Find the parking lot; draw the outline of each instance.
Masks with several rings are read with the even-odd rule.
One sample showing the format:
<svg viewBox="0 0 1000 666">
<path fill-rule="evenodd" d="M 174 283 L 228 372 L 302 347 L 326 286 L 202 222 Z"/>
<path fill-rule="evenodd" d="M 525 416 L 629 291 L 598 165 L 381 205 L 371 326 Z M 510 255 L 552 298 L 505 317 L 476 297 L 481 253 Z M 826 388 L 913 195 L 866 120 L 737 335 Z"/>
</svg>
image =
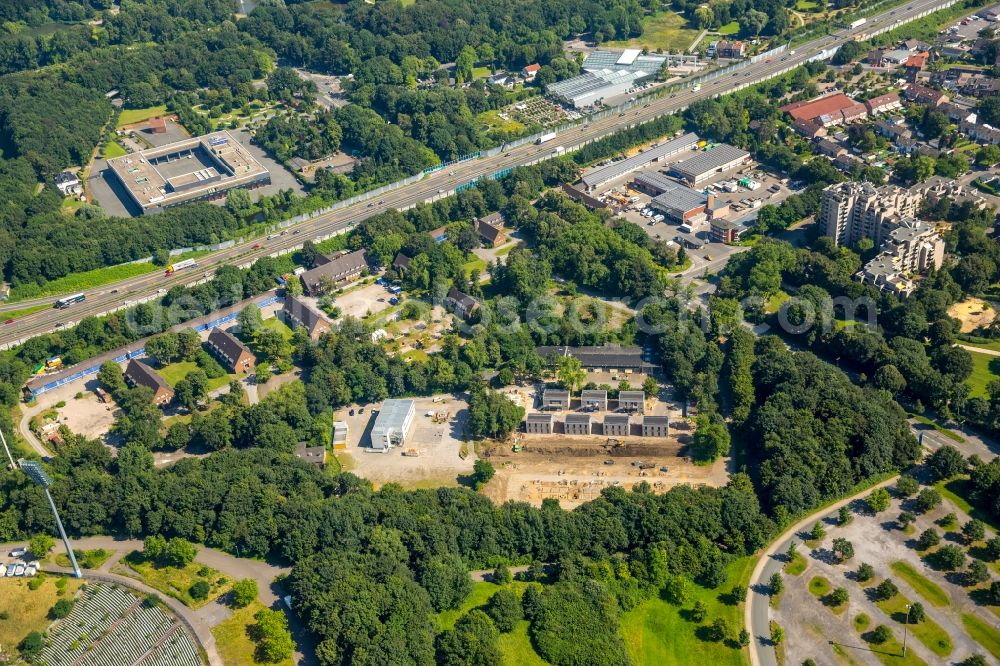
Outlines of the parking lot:
<svg viewBox="0 0 1000 666">
<path fill-rule="evenodd" d="M 392 306 L 389 300 L 394 297 L 384 286 L 374 283 L 350 289 L 346 292 L 335 296 L 334 301 L 336 306 L 340 308 L 343 316 L 349 316 L 357 318 L 363 318 L 370 314 L 381 312 Z"/>
<path fill-rule="evenodd" d="M 0 577 L 34 577 L 37 573 L 38 563 L 34 558 L 32 554 L 28 552 L 26 547 L 18 547 L 13 550 L 3 554 L 4 556 L 0 561 Z"/>
</svg>

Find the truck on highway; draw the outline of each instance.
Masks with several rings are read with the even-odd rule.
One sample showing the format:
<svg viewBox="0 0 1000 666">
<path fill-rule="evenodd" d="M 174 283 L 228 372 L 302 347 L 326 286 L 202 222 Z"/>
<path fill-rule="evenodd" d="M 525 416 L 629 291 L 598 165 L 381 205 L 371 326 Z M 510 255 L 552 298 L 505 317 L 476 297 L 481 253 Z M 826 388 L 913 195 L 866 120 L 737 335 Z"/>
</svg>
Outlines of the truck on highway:
<svg viewBox="0 0 1000 666">
<path fill-rule="evenodd" d="M 193 259 L 187 259 L 168 265 L 164 274 L 168 276 L 178 271 L 197 266 L 197 262 Z"/>
<path fill-rule="evenodd" d="M 555 155 L 561 155 L 565 153 L 565 147 L 561 146 L 557 146 L 553 151 L 552 154 Z"/>
<path fill-rule="evenodd" d="M 863 25 L 867 22 L 867 18 L 860 18 L 853 21 L 849 24 L 849 28 L 853 30 Z"/>
<path fill-rule="evenodd" d="M 557 137 L 557 132 L 549 132 L 542 135 L 535 141 L 536 145 L 540 145 L 549 141 Z"/>
</svg>

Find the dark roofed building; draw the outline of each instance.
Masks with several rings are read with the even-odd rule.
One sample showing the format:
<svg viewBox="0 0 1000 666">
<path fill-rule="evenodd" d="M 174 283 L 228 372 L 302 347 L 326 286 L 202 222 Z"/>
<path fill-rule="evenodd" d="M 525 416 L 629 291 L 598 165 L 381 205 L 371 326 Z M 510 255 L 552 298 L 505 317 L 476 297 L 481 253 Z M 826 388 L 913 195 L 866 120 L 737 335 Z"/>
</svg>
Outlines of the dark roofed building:
<svg viewBox="0 0 1000 666">
<path fill-rule="evenodd" d="M 479 307 L 479 302 L 471 296 L 452 287 L 450 288 L 445 300 L 447 305 L 458 315 L 464 319 L 470 317 Z"/>
<path fill-rule="evenodd" d="M 905 90 L 903 94 L 906 99 L 910 101 L 935 107 L 946 102 L 950 101 L 950 98 L 942 92 L 916 84 L 912 84 Z"/>
<path fill-rule="evenodd" d="M 603 426 L 603 434 L 606 436 L 628 436 L 630 428 L 630 417 L 625 414 L 609 414 L 605 416 Z"/>
<path fill-rule="evenodd" d="M 847 151 L 839 142 L 824 138 L 816 141 L 815 143 L 816 147 L 820 153 L 829 157 L 834 158 L 847 153 Z"/>
<path fill-rule="evenodd" d="M 525 432 L 533 434 L 551 434 L 553 429 L 553 414 L 531 413 L 526 416 L 525 427 Z"/>
<path fill-rule="evenodd" d="M 792 124 L 792 129 L 801 135 L 807 138 L 812 139 L 819 137 L 823 137 L 827 135 L 828 131 L 825 126 L 808 119 L 795 119 Z"/>
<path fill-rule="evenodd" d="M 585 410 L 593 410 L 606 411 L 608 399 L 607 390 L 593 389 L 582 390 L 581 397 L 581 408 Z"/>
<path fill-rule="evenodd" d="M 286 319 L 290 321 L 294 327 L 305 327 L 311 339 L 315 340 L 331 329 L 330 324 L 321 314 L 299 298 L 286 294 L 282 311 Z"/>
<path fill-rule="evenodd" d="M 174 390 L 161 376 L 146 364 L 136 359 L 131 359 L 126 367 L 124 375 L 127 382 L 131 387 L 144 386 L 153 391 L 152 403 L 161 406 L 169 403 L 173 399 Z"/>
<path fill-rule="evenodd" d="M 505 240 L 505 236 L 502 229 L 504 220 L 502 214 L 498 212 L 495 212 L 475 220 L 475 228 L 482 240 L 487 246 L 496 247 L 502 244 Z"/>
<path fill-rule="evenodd" d="M 666 416 L 644 416 L 642 420 L 642 437 L 666 437 L 669 433 L 669 418 Z"/>
<path fill-rule="evenodd" d="M 208 345 L 218 359 L 232 372 L 249 372 L 256 363 L 256 358 L 246 345 L 229 332 L 224 330 L 220 326 L 211 330 L 208 340 Z"/>
<path fill-rule="evenodd" d="M 566 416 L 564 423 L 564 430 L 567 435 L 591 435 L 592 419 L 589 414 L 577 414 L 573 413 Z"/>
<path fill-rule="evenodd" d="M 321 469 L 325 468 L 326 450 L 324 446 L 309 446 L 304 442 L 299 442 L 294 449 L 294 455 L 299 459 L 314 465 Z"/>
<path fill-rule="evenodd" d="M 323 291 L 323 282 L 330 282 L 335 285 L 354 279 L 361 275 L 368 267 L 366 251 L 363 249 L 333 257 L 318 255 L 314 263 L 314 268 L 301 274 L 300 279 L 307 295 L 316 295 Z"/>
<path fill-rule="evenodd" d="M 409 267 L 411 260 L 411 258 L 401 252 L 399 252 L 394 259 L 392 263 L 392 268 L 396 270 L 399 273 L 404 273 Z"/>
<path fill-rule="evenodd" d="M 633 346 L 625 347 L 614 345 L 602 346 L 541 346 L 536 348 L 536 352 L 543 358 L 555 356 L 570 356 L 578 359 L 582 367 L 589 370 L 630 370 L 644 372 L 654 370 L 656 366 L 643 360 L 641 348 Z"/>
<path fill-rule="evenodd" d="M 732 244 L 739 241 L 741 236 L 748 228 L 737 222 L 725 219 L 713 219 L 710 223 L 710 237 L 713 242 L 718 242 L 728 244 Z"/>
<path fill-rule="evenodd" d="M 618 401 L 619 409 L 623 411 L 636 412 L 643 413 L 645 406 L 645 395 L 643 391 L 633 391 L 620 391 Z"/>
<path fill-rule="evenodd" d="M 568 409 L 570 405 L 570 396 L 569 391 L 557 389 L 545 389 L 543 392 L 542 405 L 543 409 Z"/>
</svg>

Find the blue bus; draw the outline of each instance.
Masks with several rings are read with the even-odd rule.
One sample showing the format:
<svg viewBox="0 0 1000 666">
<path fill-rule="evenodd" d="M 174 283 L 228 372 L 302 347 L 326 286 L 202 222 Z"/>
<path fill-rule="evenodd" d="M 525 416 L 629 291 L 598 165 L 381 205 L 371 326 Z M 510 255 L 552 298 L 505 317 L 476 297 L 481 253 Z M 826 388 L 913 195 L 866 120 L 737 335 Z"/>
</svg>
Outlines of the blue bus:
<svg viewBox="0 0 1000 666">
<path fill-rule="evenodd" d="M 57 300 L 55 304 L 55 307 L 60 309 L 65 308 L 77 303 L 83 302 L 86 297 L 84 293 L 79 293 Z"/>
</svg>

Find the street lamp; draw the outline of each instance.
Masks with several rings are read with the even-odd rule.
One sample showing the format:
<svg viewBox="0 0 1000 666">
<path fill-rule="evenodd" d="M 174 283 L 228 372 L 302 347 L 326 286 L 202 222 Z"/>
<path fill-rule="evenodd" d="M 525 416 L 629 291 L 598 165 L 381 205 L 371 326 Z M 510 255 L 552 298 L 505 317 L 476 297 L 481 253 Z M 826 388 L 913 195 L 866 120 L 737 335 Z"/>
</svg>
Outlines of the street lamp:
<svg viewBox="0 0 1000 666">
<path fill-rule="evenodd" d="M 52 480 L 37 461 L 21 459 L 18 462 L 21 469 L 28 476 L 30 480 L 43 489 L 53 512 L 58 530 L 65 546 L 76 578 L 82 578 L 82 573 L 79 568 L 73 551 L 49 490 Z"/>
<path fill-rule="evenodd" d="M 906 651 L 907 633 L 910 616 L 911 604 L 906 604 L 907 613 L 906 614 L 906 619 L 904 625 L 904 637 L 902 649 L 902 657 L 906 657 Z"/>
</svg>

